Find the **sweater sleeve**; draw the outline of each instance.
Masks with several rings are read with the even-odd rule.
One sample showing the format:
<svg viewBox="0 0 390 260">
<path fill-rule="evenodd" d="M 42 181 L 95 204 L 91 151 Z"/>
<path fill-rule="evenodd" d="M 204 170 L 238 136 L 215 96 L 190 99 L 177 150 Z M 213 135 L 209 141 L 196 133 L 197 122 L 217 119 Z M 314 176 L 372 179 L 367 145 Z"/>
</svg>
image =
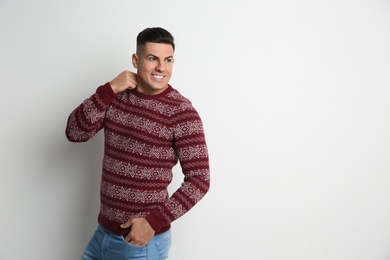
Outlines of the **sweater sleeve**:
<svg viewBox="0 0 390 260">
<path fill-rule="evenodd" d="M 176 151 L 184 176 L 184 181 L 180 187 L 173 193 L 166 203 L 159 205 L 151 211 L 149 213 L 146 218 L 154 230 L 158 231 L 186 213 L 196 204 L 201 200 L 208 191 L 210 185 L 209 158 L 202 121 L 194 108 L 176 117 L 182 119 L 174 125 L 175 137 L 175 144 Z M 185 122 L 182 118 L 186 118 Z"/>
<path fill-rule="evenodd" d="M 92 96 L 88 98 L 82 103 L 69 115 L 65 132 L 67 139 L 72 142 L 83 142 L 87 141 L 93 137 L 103 126 L 104 118 L 106 110 L 112 101 L 115 101 L 116 96 L 111 87 L 109 82 L 104 85 L 98 87 L 96 91 Z"/>
</svg>

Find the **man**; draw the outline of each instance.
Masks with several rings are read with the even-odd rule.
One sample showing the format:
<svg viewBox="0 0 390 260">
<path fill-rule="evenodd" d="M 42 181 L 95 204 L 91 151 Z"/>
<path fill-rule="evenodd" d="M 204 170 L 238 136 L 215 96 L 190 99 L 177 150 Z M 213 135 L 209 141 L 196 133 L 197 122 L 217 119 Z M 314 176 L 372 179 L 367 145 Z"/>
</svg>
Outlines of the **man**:
<svg viewBox="0 0 390 260">
<path fill-rule="evenodd" d="M 137 51 L 132 57 L 132 62 L 137 74 L 125 70 L 111 81 L 97 88 L 96 92 L 72 112 L 67 120 L 66 135 L 71 142 L 84 142 L 90 139 L 104 127 L 105 144 L 100 193 L 100 210 L 98 218 L 98 227 L 80 259 L 167 259 L 171 241 L 170 224 L 192 208 L 208 191 L 210 179 L 208 153 L 201 119 L 189 100 L 168 84 L 173 70 L 175 44 L 172 35 L 163 28 L 147 28 L 137 35 Z M 172 169 L 179 160 L 184 176 L 184 183 L 169 197 L 167 188 L 172 179 Z"/>
</svg>

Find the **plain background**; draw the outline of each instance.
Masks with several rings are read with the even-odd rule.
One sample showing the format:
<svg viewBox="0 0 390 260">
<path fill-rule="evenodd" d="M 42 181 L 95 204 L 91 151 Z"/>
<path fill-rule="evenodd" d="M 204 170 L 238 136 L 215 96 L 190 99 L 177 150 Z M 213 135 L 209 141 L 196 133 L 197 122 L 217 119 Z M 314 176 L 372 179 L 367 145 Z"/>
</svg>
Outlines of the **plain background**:
<svg viewBox="0 0 390 260">
<path fill-rule="evenodd" d="M 212 186 L 210 192 L 192 211 L 173 223 L 174 238 L 170 260 L 224 259 L 305 260 L 390 260 L 390 0 L 333 0 L 323 1 L 301 0 L 180 1 L 80 0 L 56 1 L 0 0 L 0 62 L 2 115 L 1 119 L 0 260 L 64 260 L 77 259 L 95 229 L 99 203 L 98 199 L 103 142 L 101 133 L 85 144 L 71 144 L 66 139 L 64 133 L 67 117 L 74 108 L 93 93 L 98 86 L 112 79 L 125 69 L 132 70 L 131 56 L 135 49 L 135 37 L 145 27 L 160 26 L 170 30 L 175 37 L 177 45 L 175 68 L 171 84 L 191 100 L 203 118 L 211 159 Z M 175 190 L 183 178 L 177 166 L 171 190 Z"/>
</svg>

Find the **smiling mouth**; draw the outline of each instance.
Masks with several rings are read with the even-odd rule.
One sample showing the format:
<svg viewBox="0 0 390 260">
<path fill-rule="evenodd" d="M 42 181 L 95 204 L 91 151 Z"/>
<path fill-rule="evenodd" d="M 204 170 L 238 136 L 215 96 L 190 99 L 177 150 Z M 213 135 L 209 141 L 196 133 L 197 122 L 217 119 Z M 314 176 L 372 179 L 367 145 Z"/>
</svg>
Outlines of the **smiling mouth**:
<svg viewBox="0 0 390 260">
<path fill-rule="evenodd" d="M 152 76 L 156 79 L 161 79 L 166 78 L 164 77 L 166 76 L 162 75 L 153 74 Z"/>
</svg>

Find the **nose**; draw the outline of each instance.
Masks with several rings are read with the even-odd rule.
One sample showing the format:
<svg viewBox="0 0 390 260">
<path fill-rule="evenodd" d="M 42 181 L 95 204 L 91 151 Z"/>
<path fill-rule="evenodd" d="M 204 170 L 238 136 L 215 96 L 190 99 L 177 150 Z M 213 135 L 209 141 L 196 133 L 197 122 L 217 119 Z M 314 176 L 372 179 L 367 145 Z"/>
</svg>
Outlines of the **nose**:
<svg viewBox="0 0 390 260">
<path fill-rule="evenodd" d="M 155 69 L 156 69 L 156 71 L 160 72 L 164 72 L 165 70 L 165 66 L 164 62 L 159 61 Z"/>
</svg>

